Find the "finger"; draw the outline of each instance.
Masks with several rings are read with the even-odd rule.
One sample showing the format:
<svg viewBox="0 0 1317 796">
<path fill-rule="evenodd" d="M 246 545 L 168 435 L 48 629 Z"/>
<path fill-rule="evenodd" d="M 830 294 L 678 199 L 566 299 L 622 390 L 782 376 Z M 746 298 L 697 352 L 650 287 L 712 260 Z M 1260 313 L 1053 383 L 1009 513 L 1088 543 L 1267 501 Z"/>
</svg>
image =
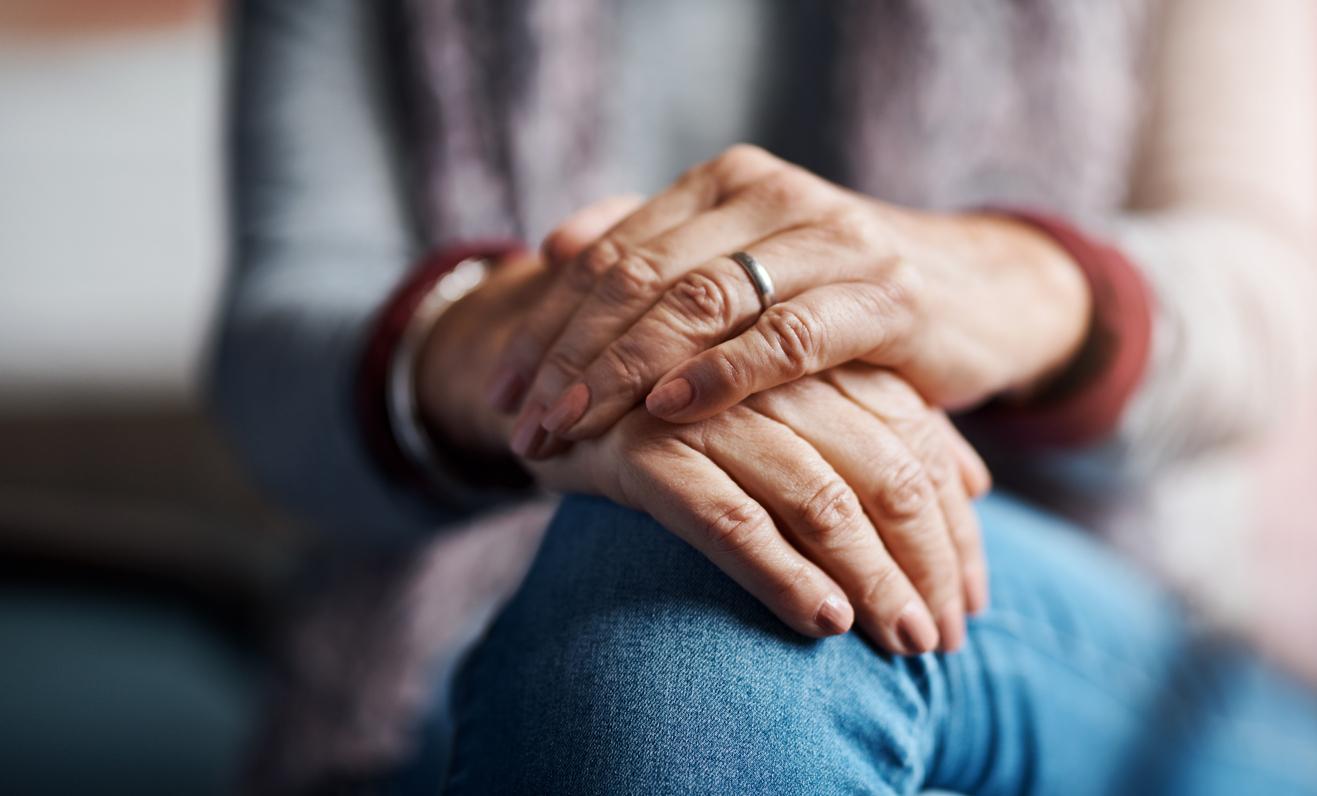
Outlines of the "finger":
<svg viewBox="0 0 1317 796">
<path fill-rule="evenodd" d="M 964 488 L 964 481 L 949 440 L 943 413 L 927 406 L 923 399 L 906 381 L 892 372 L 865 366 L 835 368 L 826 378 L 845 394 L 891 429 L 918 460 L 932 485 L 942 517 L 955 553 L 956 571 L 961 586 L 959 606 L 937 616 L 944 649 L 952 651 L 961 647 L 964 635 L 963 611 L 979 612 L 987 603 L 986 562 L 982 548 L 979 524 Z"/>
<path fill-rule="evenodd" d="M 686 171 L 670 185 L 616 225 L 609 235 L 610 243 L 622 247 L 634 245 L 653 238 L 702 212 L 723 202 L 731 194 L 783 167 L 782 161 L 756 146 L 737 144 L 719 155 Z"/>
<path fill-rule="evenodd" d="M 782 423 L 749 409 L 737 408 L 727 414 L 734 420 L 733 433 L 707 435 L 703 445 L 709 456 L 767 509 L 806 556 L 825 570 L 844 590 L 855 609 L 857 622 L 876 643 L 894 654 L 907 655 L 934 649 L 938 634 L 921 598 L 887 550 L 854 490 L 815 448 Z"/>
<path fill-rule="evenodd" d="M 951 537 L 961 564 L 961 576 L 965 609 L 968 614 L 979 615 L 987 609 L 990 600 L 987 558 L 983 549 L 981 527 L 959 472 L 955 472 L 947 481 L 937 483 L 939 500 L 951 532 Z M 943 433 L 939 443 L 949 448 L 950 444 Z"/>
<path fill-rule="evenodd" d="M 731 195 L 725 203 L 708 209 L 650 239 L 631 247 L 617 242 L 617 230 L 598 244 L 613 247 L 618 258 L 610 269 L 600 277 L 592 292 L 582 301 L 544 357 L 527 394 L 527 412 L 537 405 L 548 406 L 543 425 L 548 432 L 556 432 L 574 423 L 585 409 L 581 389 L 557 400 L 597 356 L 641 317 L 674 281 L 697 266 L 806 220 L 812 208 L 808 202 L 794 201 L 796 188 L 805 178 L 792 171 L 778 171 Z"/>
<path fill-rule="evenodd" d="M 645 203 L 645 197 L 637 192 L 607 197 L 591 204 L 572 214 L 546 236 L 540 246 L 546 264 L 552 267 L 560 266 L 576 257 L 588 246 Z"/>
<path fill-rule="evenodd" d="M 971 504 L 971 489 L 983 488 L 984 481 L 990 482 L 985 464 L 950 422 L 944 413 L 931 408 L 910 384 L 894 373 L 866 366 L 848 366 L 829 371 L 827 378 L 858 403 L 888 424 L 922 462 L 934 485 L 961 567 L 965 609 L 974 615 L 986 610 L 989 600 L 988 564 L 982 543 L 981 526 Z M 943 630 L 944 640 L 949 639 L 951 649 L 959 645 L 959 639 Z"/>
<path fill-rule="evenodd" d="M 838 283 L 820 287 L 768 308 L 748 330 L 679 364 L 661 378 L 645 401 L 652 414 L 671 422 L 690 422 L 715 414 L 753 394 L 856 359 L 900 362 L 912 317 L 898 296 L 886 287 L 870 283 Z"/>
<path fill-rule="evenodd" d="M 982 529 L 971 503 L 975 499 L 985 494 L 991 483 L 987 468 L 977 453 L 961 435 L 943 412 L 937 412 L 932 415 L 938 428 L 941 444 L 945 446 L 953 463 L 954 476 L 947 488 L 948 499 L 944 499 L 943 504 L 962 565 L 962 577 L 965 587 L 965 604 L 967 612 L 977 615 L 987 610 L 990 600 L 988 564 L 982 541 Z"/>
<path fill-rule="evenodd" d="M 826 383 L 804 382 L 758 396 L 749 405 L 796 430 L 854 489 L 893 563 L 912 586 L 912 591 L 901 593 L 898 632 L 917 651 L 928 651 L 963 634 L 963 613 L 959 564 L 934 489 L 921 463 L 890 428 Z M 864 615 L 864 602 L 853 599 L 860 617 Z"/>
<path fill-rule="evenodd" d="M 487 394 L 492 405 L 508 412 L 521 404 L 547 351 L 582 300 L 593 290 L 603 275 L 620 263 L 627 248 L 642 243 L 719 203 L 727 195 L 782 167 L 780 161 L 755 146 L 736 146 L 708 162 L 691 169 L 668 188 L 618 222 L 595 242 L 559 268 L 561 275 L 544 299 L 532 310 L 521 331 L 514 334 L 491 379 Z M 531 445 L 519 455 L 544 454 L 540 447 L 545 435 L 535 430 L 544 414 L 546 399 L 528 400 L 515 426 L 522 431 L 520 438 Z"/>
<path fill-rule="evenodd" d="M 684 275 L 669 286 L 653 307 L 587 365 L 578 384 L 573 384 L 554 400 L 560 415 L 556 423 L 557 432 L 570 440 L 597 436 L 643 399 L 660 377 L 680 363 L 746 329 L 762 312 L 760 299 L 744 270 L 727 256 L 718 256 Z M 812 285 L 855 276 L 860 272 L 866 255 L 848 247 L 822 227 L 804 226 L 775 234 L 751 245 L 760 260 L 776 264 L 773 275 L 777 294 L 787 299 L 809 289 Z M 884 298 L 893 292 L 888 287 L 865 285 L 863 295 Z"/>
<path fill-rule="evenodd" d="M 520 405 L 533 373 L 545 351 L 593 282 L 593 278 L 579 272 L 592 264 L 571 255 L 605 232 L 639 203 L 637 195 L 609 198 L 590 205 L 570 217 L 546 238 L 542 248 L 548 260 L 559 263 L 572 262 L 572 268 L 562 268 L 545 293 L 528 310 L 520 328 L 510 337 L 486 386 L 486 400 L 499 411 L 510 412 Z"/>
<path fill-rule="evenodd" d="M 821 637 L 847 632 L 854 619 L 854 611 L 837 583 L 793 547 L 780 533 L 768 512 L 704 454 L 682 443 L 663 456 L 652 453 L 633 458 L 634 465 L 625 469 L 621 481 L 630 505 L 646 512 L 672 532 L 692 545 L 793 629 L 806 636 Z"/>
<path fill-rule="evenodd" d="M 978 453 L 944 414 L 940 414 L 941 422 L 945 427 L 964 482 L 964 487 L 970 499 L 980 499 L 992 489 L 992 475 L 986 464 Z"/>
</svg>

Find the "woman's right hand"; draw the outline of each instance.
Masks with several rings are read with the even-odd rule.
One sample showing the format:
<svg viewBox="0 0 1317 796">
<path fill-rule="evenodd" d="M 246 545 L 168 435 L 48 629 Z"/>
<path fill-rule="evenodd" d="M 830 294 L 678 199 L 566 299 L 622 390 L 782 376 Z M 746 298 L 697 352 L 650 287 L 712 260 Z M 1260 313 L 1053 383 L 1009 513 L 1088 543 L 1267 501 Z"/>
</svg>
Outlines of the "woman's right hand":
<svg viewBox="0 0 1317 796">
<path fill-rule="evenodd" d="M 891 372 L 860 365 L 839 368 L 772 389 L 704 421 L 677 426 L 657 419 L 639 406 L 601 437 L 578 443 L 554 458 L 526 463 L 548 488 L 601 495 L 646 513 L 690 543 L 798 632 L 817 637 L 843 633 L 854 624 L 895 655 L 957 649 L 964 638 L 964 613 L 980 611 L 987 603 L 987 580 L 977 521 L 968 501 L 988 488 L 987 468 L 940 411 L 932 410 L 905 381 Z"/>
</svg>

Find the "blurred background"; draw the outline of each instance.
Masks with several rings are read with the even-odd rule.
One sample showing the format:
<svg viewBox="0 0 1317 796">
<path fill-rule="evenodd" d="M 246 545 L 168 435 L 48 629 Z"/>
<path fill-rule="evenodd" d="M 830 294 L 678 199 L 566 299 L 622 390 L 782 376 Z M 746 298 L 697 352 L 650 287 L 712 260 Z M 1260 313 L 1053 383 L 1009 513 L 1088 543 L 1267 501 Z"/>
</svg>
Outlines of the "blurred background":
<svg viewBox="0 0 1317 796">
<path fill-rule="evenodd" d="M 115 792 L 227 793 L 255 715 L 262 639 L 297 547 L 297 532 L 258 501 L 203 414 L 199 375 L 224 263 L 220 150 L 223 56 L 218 3 L 206 0 L 0 0 L 0 569 L 0 792 L 88 792 L 88 782 Z"/>
</svg>

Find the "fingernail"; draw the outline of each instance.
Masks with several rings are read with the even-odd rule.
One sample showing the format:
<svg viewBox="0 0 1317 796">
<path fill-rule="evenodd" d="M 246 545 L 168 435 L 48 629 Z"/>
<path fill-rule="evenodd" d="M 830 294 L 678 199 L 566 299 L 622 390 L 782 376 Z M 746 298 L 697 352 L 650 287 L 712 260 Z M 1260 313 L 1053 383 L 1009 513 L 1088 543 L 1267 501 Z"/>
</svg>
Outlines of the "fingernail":
<svg viewBox="0 0 1317 796">
<path fill-rule="evenodd" d="M 835 595 L 830 595 L 824 601 L 817 612 L 815 620 L 818 627 L 829 635 L 839 635 L 848 631 L 853 621 L 854 615 L 853 609 L 847 601 Z"/>
<path fill-rule="evenodd" d="M 515 425 L 511 436 L 510 447 L 515 454 L 525 457 L 529 455 L 531 451 L 537 447 L 544 433 L 540 423 L 543 416 L 543 406 L 536 404 L 527 408 Z"/>
<path fill-rule="evenodd" d="M 686 378 L 675 378 L 652 391 L 646 399 L 646 407 L 653 414 L 659 417 L 667 417 L 679 412 L 689 406 L 695 396 L 691 384 Z"/>
<path fill-rule="evenodd" d="M 971 614 L 980 614 L 988 608 L 990 599 L 986 574 L 982 566 L 974 565 L 965 568 L 962 576 L 965 586 L 967 611 Z"/>
<path fill-rule="evenodd" d="M 937 629 L 934 625 L 932 618 L 922 604 L 912 601 L 902 612 L 898 619 L 897 626 L 898 635 L 912 655 L 931 651 L 937 647 L 939 639 Z"/>
<path fill-rule="evenodd" d="M 963 643 L 965 631 L 963 615 L 958 611 L 952 608 L 947 608 L 940 613 L 937 625 L 939 634 L 941 638 L 943 652 L 954 652 L 960 649 Z"/>
<path fill-rule="evenodd" d="M 527 385 L 527 381 L 516 368 L 506 366 L 499 369 L 490 380 L 486 395 L 488 403 L 494 408 L 502 412 L 510 412 L 514 410 L 519 402 Z"/>
<path fill-rule="evenodd" d="M 589 407 L 590 391 L 588 386 L 584 383 L 577 383 L 564 392 L 549 408 L 541 424 L 544 429 L 551 433 L 560 433 L 579 421 Z"/>
</svg>

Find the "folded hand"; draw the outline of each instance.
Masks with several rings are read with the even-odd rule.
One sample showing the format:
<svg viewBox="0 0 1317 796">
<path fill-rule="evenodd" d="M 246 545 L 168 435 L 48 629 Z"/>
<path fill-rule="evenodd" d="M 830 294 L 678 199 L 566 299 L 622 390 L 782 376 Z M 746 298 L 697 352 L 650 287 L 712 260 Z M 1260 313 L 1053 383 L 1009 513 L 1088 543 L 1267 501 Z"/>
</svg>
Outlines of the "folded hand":
<svg viewBox="0 0 1317 796">
<path fill-rule="evenodd" d="M 743 403 L 699 423 L 676 425 L 657 420 L 641 408 L 630 411 L 602 436 L 576 444 L 555 457 L 531 463 L 541 482 L 558 490 L 600 494 L 647 513 L 703 553 L 791 627 L 811 637 L 845 632 L 854 622 L 885 649 L 898 655 L 959 647 L 964 636 L 964 612 L 981 610 L 987 602 L 986 569 L 976 519 L 968 500 L 988 488 L 987 469 L 941 413 L 928 407 L 900 376 L 868 366 L 846 366 L 759 393 Z"/>
<path fill-rule="evenodd" d="M 491 401 L 507 412 L 520 408 L 513 445 L 523 455 L 544 456 L 559 448 L 546 435 L 575 440 L 597 435 L 642 401 L 657 416 L 679 423 L 707 418 L 757 392 L 842 363 L 860 361 L 895 369 L 936 406 L 959 409 L 1005 390 L 1029 390 L 1066 363 L 1081 343 L 1087 325 L 1088 291 L 1076 266 L 1042 234 L 999 215 L 918 213 L 848 191 L 753 147 L 736 147 L 693 170 L 618 222 L 582 251 L 559 240 L 579 238 L 575 218 L 550 237 L 545 249 L 558 274 L 507 346 L 490 386 Z M 748 250 L 771 274 L 778 303 L 765 310 L 746 272 L 727 255 Z"/>
</svg>

